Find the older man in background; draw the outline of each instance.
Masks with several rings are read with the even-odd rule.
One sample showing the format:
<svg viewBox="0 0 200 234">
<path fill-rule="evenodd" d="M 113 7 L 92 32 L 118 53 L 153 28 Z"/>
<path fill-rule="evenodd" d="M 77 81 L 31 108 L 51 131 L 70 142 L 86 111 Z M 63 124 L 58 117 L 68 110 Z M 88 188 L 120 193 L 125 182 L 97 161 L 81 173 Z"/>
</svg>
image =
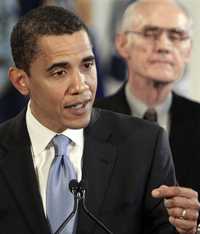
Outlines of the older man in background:
<svg viewBox="0 0 200 234">
<path fill-rule="evenodd" d="M 184 70 L 190 59 L 192 47 L 191 33 L 192 29 L 192 20 L 185 8 L 176 1 L 168 0 L 142 0 L 129 5 L 123 16 L 119 30 L 116 36 L 116 48 L 120 55 L 125 59 L 128 69 L 128 81 L 124 83 L 121 89 L 113 95 L 96 101 L 96 106 L 118 112 L 127 114 L 157 122 L 168 131 L 178 181 L 181 186 L 190 187 L 200 192 L 200 182 L 198 169 L 200 164 L 199 151 L 200 127 L 200 104 L 192 101 L 176 94 L 172 90 L 174 83 L 182 77 Z M 188 199 L 184 196 L 179 199 Z M 190 216 L 188 211 L 186 216 Z"/>
</svg>

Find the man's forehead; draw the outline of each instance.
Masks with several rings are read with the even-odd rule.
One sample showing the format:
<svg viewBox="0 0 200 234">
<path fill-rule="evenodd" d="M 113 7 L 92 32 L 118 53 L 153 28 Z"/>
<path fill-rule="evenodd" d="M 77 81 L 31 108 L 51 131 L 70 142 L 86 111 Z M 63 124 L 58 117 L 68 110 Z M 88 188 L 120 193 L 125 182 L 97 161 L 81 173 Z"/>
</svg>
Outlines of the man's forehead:
<svg viewBox="0 0 200 234">
<path fill-rule="evenodd" d="M 156 1 L 148 1 L 150 2 L 145 1 L 142 3 L 137 5 L 137 6 L 134 10 L 135 18 L 134 16 L 133 27 L 135 28 L 139 28 L 147 26 L 145 25 L 150 25 L 159 27 L 170 28 L 174 28 L 187 29 L 189 26 L 189 20 L 184 11 L 177 5 L 168 1 L 163 1 L 163 2 L 154 0 Z"/>
<path fill-rule="evenodd" d="M 81 53 L 88 53 L 92 52 L 92 46 L 88 36 L 86 32 L 82 31 L 71 34 L 69 34 L 54 36 L 55 35 L 46 36 L 42 36 L 38 41 L 39 47 L 42 54 L 51 55 L 55 56 L 58 55 L 75 55 Z"/>
</svg>

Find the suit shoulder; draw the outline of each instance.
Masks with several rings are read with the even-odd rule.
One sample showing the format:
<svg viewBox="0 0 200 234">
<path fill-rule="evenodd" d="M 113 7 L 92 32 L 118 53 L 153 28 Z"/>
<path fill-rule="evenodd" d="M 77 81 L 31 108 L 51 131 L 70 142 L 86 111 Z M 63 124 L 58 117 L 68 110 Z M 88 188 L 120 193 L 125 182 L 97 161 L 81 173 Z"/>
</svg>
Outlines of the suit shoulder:
<svg viewBox="0 0 200 234">
<path fill-rule="evenodd" d="M 115 132 L 124 136 L 129 136 L 133 134 L 147 135 L 156 134 L 160 131 L 163 131 L 161 127 L 160 128 L 157 124 L 151 123 L 142 119 L 137 118 L 126 114 L 118 113 L 109 110 L 105 110 L 97 108 L 94 108 L 95 112 L 98 116 L 96 120 L 96 126 L 101 126 L 101 130 L 105 129 L 109 129 L 114 132 Z"/>
<path fill-rule="evenodd" d="M 200 113 L 200 103 L 191 99 L 184 97 L 180 95 L 175 94 L 174 96 L 173 103 L 175 107 L 179 107 L 184 110 L 188 110 L 188 109 L 196 111 Z"/>
<path fill-rule="evenodd" d="M 19 131 L 20 125 L 19 123 L 21 122 L 25 124 L 25 111 L 22 111 L 14 117 L 1 123 L 0 126 L 0 141 L 6 141 L 8 137 L 8 139 L 14 139 L 14 135 L 18 132 L 19 133 L 21 133 L 20 129 Z M 19 136 L 16 137 L 19 138 Z"/>
<path fill-rule="evenodd" d="M 96 107 L 100 108 L 114 111 L 120 113 L 130 114 L 131 112 L 130 108 L 126 99 L 125 92 L 125 85 L 123 85 L 117 92 L 109 96 L 102 98 L 96 99 L 94 105 Z"/>
<path fill-rule="evenodd" d="M 96 99 L 94 105 L 96 107 L 106 109 L 110 107 L 111 105 L 111 107 L 115 104 L 113 103 L 117 103 L 118 96 L 116 94 L 112 94 L 114 95 L 111 95 L 104 97 Z"/>
<path fill-rule="evenodd" d="M 12 118 L 10 119 L 5 121 L 1 123 L 0 124 L 0 134 L 3 134 L 1 133 L 8 129 L 12 127 L 14 124 L 14 119 L 16 118 Z"/>
</svg>

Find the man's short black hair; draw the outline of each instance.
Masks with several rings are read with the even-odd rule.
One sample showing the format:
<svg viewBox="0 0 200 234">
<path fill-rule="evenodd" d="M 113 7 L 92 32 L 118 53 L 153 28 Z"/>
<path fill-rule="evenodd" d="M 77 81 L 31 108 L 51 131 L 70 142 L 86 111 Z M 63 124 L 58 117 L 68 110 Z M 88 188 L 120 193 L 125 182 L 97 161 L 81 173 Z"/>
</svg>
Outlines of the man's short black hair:
<svg viewBox="0 0 200 234">
<path fill-rule="evenodd" d="M 86 31 L 89 37 L 88 28 L 80 18 L 71 12 L 61 7 L 53 6 L 44 6 L 46 7 L 41 7 L 33 9 L 20 19 L 13 29 L 11 36 L 11 47 L 13 59 L 16 67 L 24 70 L 28 75 L 29 73 L 30 65 L 36 56 L 39 50 L 37 43 L 39 38 L 42 36 L 55 35 L 72 34 L 81 30 Z"/>
</svg>

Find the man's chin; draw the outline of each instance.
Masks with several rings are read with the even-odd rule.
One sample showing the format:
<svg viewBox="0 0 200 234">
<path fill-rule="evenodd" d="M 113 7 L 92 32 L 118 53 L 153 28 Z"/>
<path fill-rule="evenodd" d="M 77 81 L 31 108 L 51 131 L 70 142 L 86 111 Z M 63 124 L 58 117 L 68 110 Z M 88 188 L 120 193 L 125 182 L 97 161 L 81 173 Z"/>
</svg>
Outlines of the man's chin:
<svg viewBox="0 0 200 234">
<path fill-rule="evenodd" d="M 69 127 L 67 128 L 74 129 L 79 129 L 87 127 L 90 121 L 91 115 L 92 114 L 88 114 L 82 118 L 78 118 L 71 121 L 69 122 L 71 123 L 67 123 L 65 124 Z"/>
<path fill-rule="evenodd" d="M 148 76 L 148 78 L 152 83 L 153 81 L 153 84 L 167 85 L 172 83 L 178 80 L 177 77 L 178 76 L 173 76 L 170 74 L 163 74 L 165 73 L 161 74 L 160 73 L 158 74 L 153 74 Z"/>
</svg>

